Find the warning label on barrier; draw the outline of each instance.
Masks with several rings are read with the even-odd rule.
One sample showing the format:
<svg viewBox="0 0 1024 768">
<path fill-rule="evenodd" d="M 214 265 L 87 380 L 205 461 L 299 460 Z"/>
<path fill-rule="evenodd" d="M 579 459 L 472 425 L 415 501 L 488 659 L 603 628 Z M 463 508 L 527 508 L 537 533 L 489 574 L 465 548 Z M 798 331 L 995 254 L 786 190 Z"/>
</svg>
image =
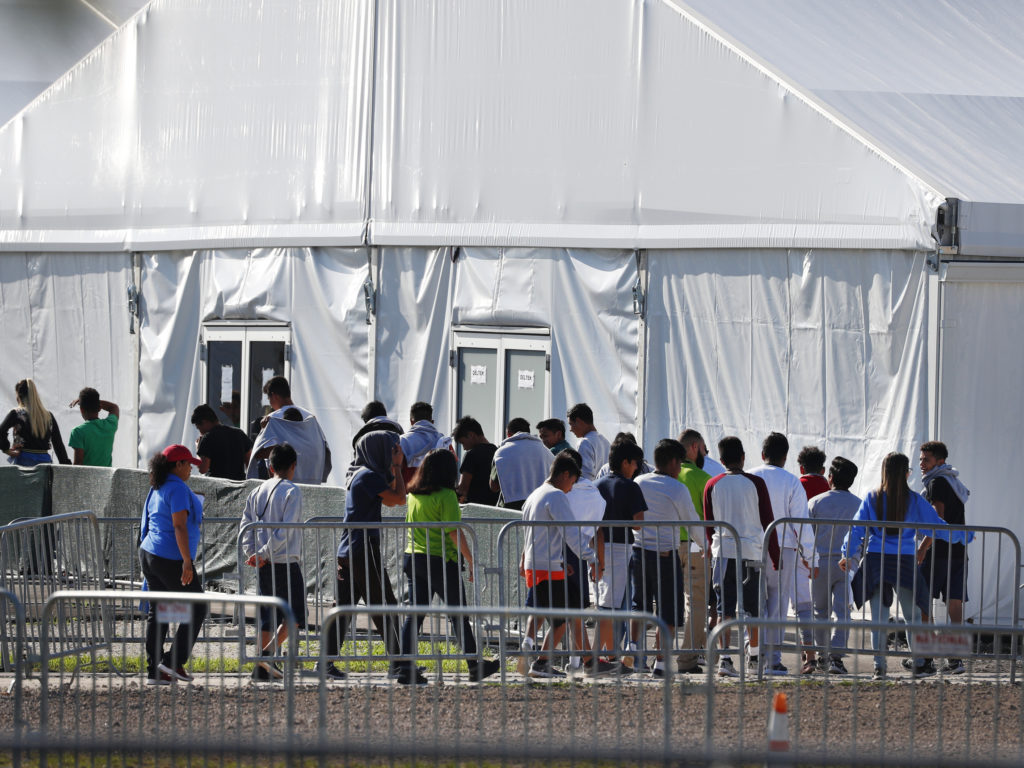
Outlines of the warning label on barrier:
<svg viewBox="0 0 1024 768">
<path fill-rule="evenodd" d="M 936 630 L 916 632 L 912 633 L 912 648 L 915 656 L 934 657 L 946 656 L 947 657 L 960 658 L 971 655 L 972 651 L 971 636 L 967 633 Z"/>
<path fill-rule="evenodd" d="M 161 623 L 182 623 L 187 624 L 191 622 L 191 603 L 166 602 L 157 602 L 156 613 L 157 621 Z"/>
</svg>

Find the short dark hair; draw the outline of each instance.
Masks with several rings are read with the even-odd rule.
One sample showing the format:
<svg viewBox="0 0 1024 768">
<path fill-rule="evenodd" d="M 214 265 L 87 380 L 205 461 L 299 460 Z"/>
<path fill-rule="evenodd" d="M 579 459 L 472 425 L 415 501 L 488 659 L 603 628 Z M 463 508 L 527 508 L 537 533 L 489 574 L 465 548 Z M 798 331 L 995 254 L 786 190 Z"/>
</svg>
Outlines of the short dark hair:
<svg viewBox="0 0 1024 768">
<path fill-rule="evenodd" d="M 594 424 L 594 417 L 592 409 L 585 403 L 579 403 L 572 406 L 567 412 L 567 419 L 570 421 L 578 419 L 588 424 Z"/>
<path fill-rule="evenodd" d="M 298 408 L 292 407 L 288 407 L 282 415 L 284 420 L 299 422 L 303 421 L 303 417 L 301 412 Z"/>
<path fill-rule="evenodd" d="M 484 432 L 482 426 L 476 419 L 471 416 L 464 416 L 457 421 L 452 434 L 453 439 L 457 441 L 461 440 L 471 434 L 476 434 L 484 437 Z"/>
<path fill-rule="evenodd" d="M 283 376 L 273 376 L 263 385 L 263 393 L 269 396 L 274 395 L 287 399 L 291 399 L 291 392 L 288 380 Z"/>
<path fill-rule="evenodd" d="M 660 471 L 674 460 L 684 461 L 685 455 L 685 451 L 682 445 L 679 441 L 672 439 L 662 439 L 656 445 L 653 456 L 654 460 L 655 468 Z"/>
<path fill-rule="evenodd" d="M 729 468 L 741 463 L 745 456 L 745 451 L 741 439 L 736 436 L 725 436 L 718 443 L 719 458 L 723 465 Z"/>
<path fill-rule="evenodd" d="M 91 387 L 85 387 L 79 391 L 79 405 L 82 410 L 88 413 L 97 413 L 100 409 L 100 396 L 97 390 Z"/>
<path fill-rule="evenodd" d="M 560 419 L 554 418 L 550 418 L 538 422 L 536 426 L 537 430 L 545 429 L 554 432 L 560 432 L 564 435 L 566 431 L 566 424 Z"/>
<path fill-rule="evenodd" d="M 830 466 L 829 473 L 833 486 L 839 490 L 848 490 L 852 485 L 858 473 L 858 468 L 856 464 L 850 460 L 840 456 L 836 456 L 832 461 Z"/>
<path fill-rule="evenodd" d="M 417 421 L 425 420 L 430 421 L 433 419 L 433 409 L 431 404 L 423 401 L 416 401 L 410 409 L 410 421 Z"/>
<path fill-rule="evenodd" d="M 195 408 L 192 413 L 190 421 L 193 425 L 197 426 L 202 422 L 210 421 L 213 422 L 220 422 L 213 408 L 207 404 L 201 404 Z"/>
<path fill-rule="evenodd" d="M 572 457 L 563 451 L 556 456 L 551 466 L 548 479 L 552 481 L 563 473 L 568 472 L 572 476 L 578 479 L 581 475 L 581 468 Z"/>
<path fill-rule="evenodd" d="M 442 449 L 434 449 L 428 453 L 416 470 L 407 489 L 408 493 L 419 495 L 429 495 L 445 489 L 454 490 L 458 483 L 458 463 L 456 457 L 450 450 Z"/>
<path fill-rule="evenodd" d="M 630 432 L 618 432 L 610 443 L 613 444 L 621 442 L 629 442 L 635 445 L 638 443 L 634 434 Z"/>
<path fill-rule="evenodd" d="M 947 447 L 943 442 L 937 441 L 927 441 L 920 446 L 920 451 L 928 453 L 944 463 L 948 457 L 948 451 Z"/>
<path fill-rule="evenodd" d="M 525 418 L 517 417 L 510 420 L 507 425 L 506 434 L 510 436 L 520 432 L 530 432 L 530 423 Z"/>
<path fill-rule="evenodd" d="M 569 457 L 582 469 L 582 458 L 580 453 L 576 450 L 572 448 L 566 448 L 559 452 L 558 456 L 565 455 Z"/>
<path fill-rule="evenodd" d="M 787 438 L 783 434 L 776 432 L 771 432 L 764 440 L 762 444 L 762 453 L 766 461 L 770 463 L 784 462 L 788 456 L 789 450 L 789 443 Z"/>
<path fill-rule="evenodd" d="M 280 473 L 289 469 L 292 465 L 297 463 L 297 454 L 294 448 L 286 442 L 274 446 L 271 450 L 270 455 L 270 465 L 276 473 Z"/>
<path fill-rule="evenodd" d="M 816 446 L 810 445 L 802 448 L 798 455 L 798 465 L 809 471 L 814 472 L 821 473 L 824 469 L 826 457 L 824 451 Z"/>
<path fill-rule="evenodd" d="M 640 464 L 644 458 L 643 450 L 636 444 L 627 440 L 622 440 L 610 446 L 608 461 L 610 471 L 618 473 L 622 465 L 626 461 L 636 461 Z"/>
<path fill-rule="evenodd" d="M 365 423 L 374 418 L 381 417 L 387 417 L 387 412 L 383 403 L 377 400 L 373 400 L 366 404 L 360 413 L 361 420 Z"/>
<path fill-rule="evenodd" d="M 702 435 L 697 431 L 693 429 L 686 429 L 678 436 L 678 442 L 683 446 L 684 450 L 689 450 L 690 447 L 695 444 L 703 441 Z"/>
</svg>

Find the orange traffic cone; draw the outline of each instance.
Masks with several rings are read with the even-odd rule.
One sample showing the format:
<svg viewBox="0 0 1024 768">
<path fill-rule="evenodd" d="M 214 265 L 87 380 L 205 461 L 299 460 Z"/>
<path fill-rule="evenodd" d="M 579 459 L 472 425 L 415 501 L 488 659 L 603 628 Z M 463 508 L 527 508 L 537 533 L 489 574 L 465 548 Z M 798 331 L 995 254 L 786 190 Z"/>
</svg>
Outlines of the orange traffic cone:
<svg viewBox="0 0 1024 768">
<path fill-rule="evenodd" d="M 769 751 L 789 751 L 790 745 L 788 719 L 788 708 L 786 694 L 778 691 L 774 696 L 772 709 L 770 713 L 768 727 Z"/>
</svg>

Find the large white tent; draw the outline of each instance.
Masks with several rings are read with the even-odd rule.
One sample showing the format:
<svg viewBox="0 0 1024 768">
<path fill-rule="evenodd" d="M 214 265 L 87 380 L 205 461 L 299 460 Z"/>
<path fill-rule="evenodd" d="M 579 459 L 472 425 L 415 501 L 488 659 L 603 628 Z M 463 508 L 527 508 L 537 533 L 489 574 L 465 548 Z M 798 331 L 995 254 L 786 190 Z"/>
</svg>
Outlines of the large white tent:
<svg viewBox="0 0 1024 768">
<path fill-rule="evenodd" d="M 281 344 L 297 401 L 317 412 L 342 461 L 362 403 L 377 396 L 400 418 L 418 398 L 433 401 L 442 428 L 466 412 L 479 416 L 493 439 L 508 415 L 561 415 L 573 401 L 590 402 L 602 431 L 637 430 L 646 446 L 693 425 L 712 442 L 729 433 L 743 437 L 751 462 L 768 430 L 784 431 L 794 446 L 814 442 L 861 465 L 860 490 L 874 485 L 882 455 L 942 437 L 972 489 L 971 520 L 1024 530 L 1011 511 L 1024 488 L 999 462 L 1009 454 L 1016 414 L 1006 411 L 1024 367 L 1016 340 L 1024 332 L 1021 191 L 1024 65 L 1012 44 L 1024 27 L 1013 2 L 945 2 L 945 26 L 936 27 L 934 3 L 707 2 L 554 0 L 292 0 L 206 4 L 155 0 L 0 130 L 0 284 L 4 302 L 2 387 L 31 373 L 49 403 L 65 402 L 89 382 L 126 406 L 116 458 L 134 466 L 163 443 L 192 440 L 188 412 L 200 402 L 241 389 L 244 416 L 254 416 L 260 380 L 274 368 L 257 365 L 258 349 L 227 365 L 215 345 L 234 338 Z M 1006 616 L 1011 591 L 1005 587 L 971 606 Z M 128 314 L 128 286 L 139 292 L 139 312 Z"/>
</svg>

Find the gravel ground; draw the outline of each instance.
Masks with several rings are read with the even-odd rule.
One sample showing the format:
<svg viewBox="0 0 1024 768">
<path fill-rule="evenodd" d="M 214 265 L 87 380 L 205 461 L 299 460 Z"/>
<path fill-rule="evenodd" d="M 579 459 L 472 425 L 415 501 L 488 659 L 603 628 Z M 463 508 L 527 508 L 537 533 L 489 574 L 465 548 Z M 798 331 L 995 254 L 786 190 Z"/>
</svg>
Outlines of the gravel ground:
<svg viewBox="0 0 1024 768">
<path fill-rule="evenodd" d="M 315 744 L 322 727 L 327 739 L 370 751 L 410 744 L 417 752 L 440 748 L 468 753 L 473 744 L 504 745 L 510 755 L 547 748 L 560 758 L 593 756 L 619 749 L 658 748 L 665 740 L 666 685 L 636 676 L 595 681 L 529 682 L 509 671 L 504 682 L 469 683 L 464 675 L 445 674 L 443 681 L 412 689 L 399 686 L 381 674 L 353 674 L 350 680 L 321 688 L 317 681 L 303 676 L 294 685 L 294 714 L 289 723 L 284 685 L 255 684 L 246 675 L 201 676 L 193 686 L 146 687 L 138 677 L 127 679 L 105 675 L 51 681 L 48 704 L 52 734 L 108 737 L 114 741 L 152 739 L 153 723 L 161 723 L 161 735 L 179 745 L 205 740 L 279 745 L 290 735 L 296 745 Z M 759 682 L 715 681 L 709 689 L 703 677 L 679 676 L 667 690 L 669 746 L 676 755 L 703 754 L 708 704 L 712 705 L 711 749 L 717 753 L 766 748 L 767 720 L 775 692 L 786 691 L 789 704 L 788 721 L 792 750 L 843 755 L 962 759 L 1024 759 L 1024 701 L 1019 684 L 1009 685 L 1006 662 L 973 664 L 967 675 L 911 681 L 901 673 L 884 683 L 869 682 L 863 674 L 834 679 L 819 675 Z M 37 679 L 23 685 L 23 717 L 34 727 L 40 722 L 41 688 Z M 13 723 L 13 695 L 0 695 L 0 723 Z"/>
</svg>

